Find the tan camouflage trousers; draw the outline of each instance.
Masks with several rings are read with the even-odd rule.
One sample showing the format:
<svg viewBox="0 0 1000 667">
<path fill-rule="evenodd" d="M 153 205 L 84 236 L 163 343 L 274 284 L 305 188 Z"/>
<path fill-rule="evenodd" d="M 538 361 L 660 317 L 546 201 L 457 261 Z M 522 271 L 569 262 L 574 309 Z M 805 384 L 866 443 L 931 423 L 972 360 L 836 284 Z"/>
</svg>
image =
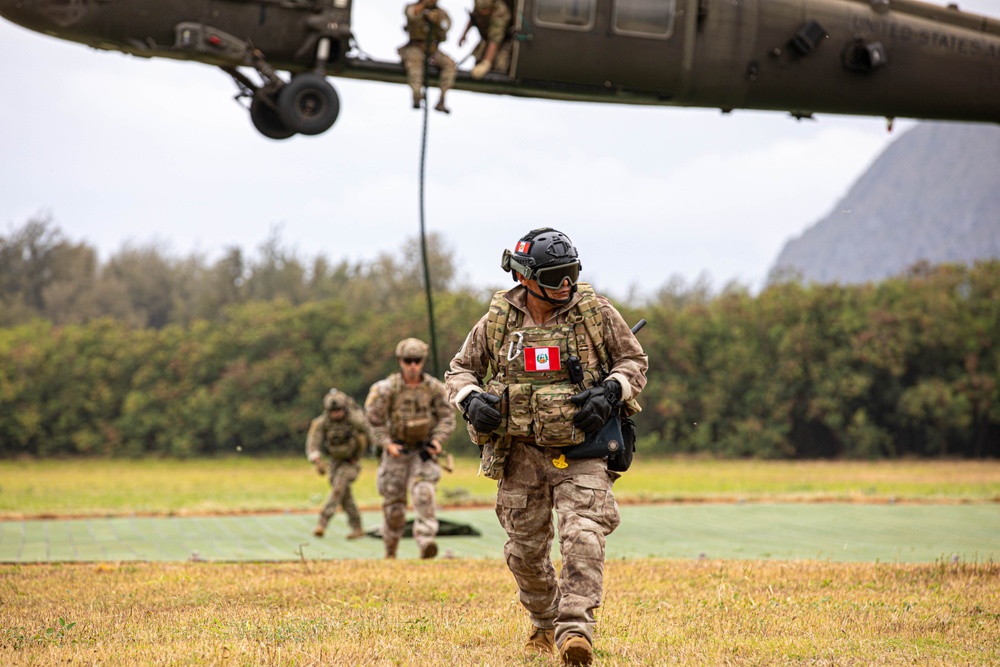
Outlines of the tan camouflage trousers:
<svg viewBox="0 0 1000 667">
<path fill-rule="evenodd" d="M 425 52 L 423 44 L 409 45 L 399 48 L 398 52 L 404 65 L 407 75 L 407 82 L 416 96 L 422 93 Z M 439 71 L 439 85 L 442 96 L 453 87 L 455 81 L 457 68 L 455 61 L 438 49 L 435 53 L 431 54 L 431 64 L 437 67 Z"/>
<path fill-rule="evenodd" d="M 352 529 L 360 530 L 362 526 L 360 514 L 352 494 L 351 485 L 360 474 L 360 464 L 347 461 L 332 461 L 329 476 L 331 491 L 320 513 L 319 524 L 325 528 L 334 515 L 338 507 L 342 507 L 348 519 L 349 524 Z"/>
<path fill-rule="evenodd" d="M 494 61 L 491 71 L 504 74 L 509 71 L 512 52 L 512 44 L 511 40 L 506 40 L 501 43 Z M 477 64 L 482 61 L 485 55 L 487 44 L 487 40 L 483 40 L 473 49 L 473 55 L 474 59 Z"/>
<path fill-rule="evenodd" d="M 378 492 L 383 498 L 383 540 L 387 553 L 395 553 L 406 525 L 407 491 L 410 495 L 415 513 L 413 531 L 414 538 L 420 550 L 435 539 L 439 526 L 435 512 L 436 486 L 441 476 L 440 466 L 433 460 L 422 461 L 419 452 L 415 450 L 405 450 L 400 457 L 392 457 L 384 450 L 378 469 L 376 483 Z"/>
<path fill-rule="evenodd" d="M 535 447 L 515 441 L 512 446 L 505 468 L 504 478 L 498 483 L 496 513 L 508 537 L 503 554 L 519 588 L 519 599 L 528 612 L 534 627 L 554 629 L 557 646 L 571 635 L 585 636 L 593 645 L 594 611 L 601 603 L 606 538 L 620 523 L 619 510 L 612 491 L 612 482 L 620 476 L 608 470 L 604 459 L 560 460 L 560 449 Z M 553 509 L 557 518 L 562 567 L 558 580 L 551 558 L 551 549 L 554 536 Z"/>
</svg>

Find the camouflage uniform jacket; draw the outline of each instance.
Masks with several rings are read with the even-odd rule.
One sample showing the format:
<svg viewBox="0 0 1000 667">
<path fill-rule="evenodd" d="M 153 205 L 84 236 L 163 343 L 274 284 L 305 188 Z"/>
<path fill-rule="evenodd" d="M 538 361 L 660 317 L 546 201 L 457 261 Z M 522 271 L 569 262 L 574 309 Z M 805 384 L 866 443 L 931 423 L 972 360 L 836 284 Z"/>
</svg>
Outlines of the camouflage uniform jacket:
<svg viewBox="0 0 1000 667">
<path fill-rule="evenodd" d="M 309 461 L 314 463 L 326 456 L 336 461 L 360 458 L 373 438 L 371 429 L 362 411 L 356 406 L 347 411 L 345 418 L 341 420 L 332 420 L 327 413 L 312 419 L 306 442 L 306 454 Z"/>
<path fill-rule="evenodd" d="M 593 336 L 584 330 L 574 335 L 579 339 L 573 342 L 580 350 L 589 349 L 596 353 L 580 354 L 589 385 L 597 383 L 592 378 L 617 380 L 622 388 L 622 400 L 630 404 L 633 411 L 639 409 L 634 400 L 645 386 L 648 363 L 646 355 L 625 321 L 609 300 L 602 296 L 595 295 L 600 313 L 603 350 L 597 350 Z M 471 393 L 483 390 L 483 380 L 502 369 L 508 360 L 495 357 L 505 355 L 512 342 L 509 330 L 501 347 L 490 336 L 490 313 L 486 313 L 475 325 L 451 363 L 445 378 L 449 401 L 461 410 L 461 402 Z M 565 326 L 581 319 L 580 308 L 589 301 L 581 292 L 591 290 L 584 282 L 568 304 L 558 308 L 547 323 L 534 322 L 526 308 L 527 290 L 521 285 L 497 295 L 510 305 L 508 321 L 514 320 L 511 330 L 522 328 L 552 329 Z M 609 368 L 600 369 L 602 357 L 608 360 Z M 570 386 L 568 377 L 561 375 L 558 380 Z"/>
<path fill-rule="evenodd" d="M 408 45 L 422 45 L 430 38 L 431 44 L 430 53 L 436 52 L 438 44 L 445 41 L 451 25 L 450 15 L 444 9 L 437 7 L 422 11 L 417 11 L 417 2 L 406 7 L 404 11 L 407 22 L 405 29 L 409 37 Z"/>
<path fill-rule="evenodd" d="M 475 0 L 473 9 L 470 13 L 470 17 L 484 41 L 500 44 L 506 39 L 512 17 L 510 9 L 504 0 Z"/>
<path fill-rule="evenodd" d="M 419 444 L 436 440 L 443 445 L 453 432 L 456 424 L 455 412 L 446 399 L 444 384 L 426 372 L 420 384 L 412 387 L 406 385 L 400 373 L 396 373 L 372 385 L 365 403 L 365 409 L 373 434 L 375 446 L 384 448 L 390 441 L 413 447 Z"/>
</svg>

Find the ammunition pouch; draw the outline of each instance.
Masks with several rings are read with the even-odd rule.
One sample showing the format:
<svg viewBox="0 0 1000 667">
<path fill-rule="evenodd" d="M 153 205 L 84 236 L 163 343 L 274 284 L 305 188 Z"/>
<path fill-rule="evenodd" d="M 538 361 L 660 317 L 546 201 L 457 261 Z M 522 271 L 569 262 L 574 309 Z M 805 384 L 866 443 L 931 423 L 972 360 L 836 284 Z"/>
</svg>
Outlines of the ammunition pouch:
<svg viewBox="0 0 1000 667">
<path fill-rule="evenodd" d="M 563 384 L 539 386 L 531 395 L 531 404 L 532 426 L 537 446 L 563 446 L 569 443 L 584 443 L 585 434 L 576 428 L 572 419 L 579 409 L 568 399 L 579 392 L 576 386 Z"/>
<path fill-rule="evenodd" d="M 343 461 L 348 460 L 354 457 L 357 451 L 357 445 L 353 440 L 345 443 L 329 446 L 326 447 L 326 452 L 331 459 L 335 461 Z"/>
<path fill-rule="evenodd" d="M 566 384 L 553 384 L 537 386 L 527 383 L 508 385 L 506 395 L 508 400 L 500 405 L 507 410 L 501 413 L 507 418 L 506 435 L 513 437 L 533 437 L 539 446 L 562 446 L 582 443 L 585 437 L 584 433 L 576 428 L 572 420 L 578 408 L 568 400 L 579 391 L 575 386 Z"/>
<path fill-rule="evenodd" d="M 510 451 L 510 439 L 497 436 L 493 436 L 480 445 L 481 455 L 481 466 L 483 475 L 490 479 L 499 481 L 503 479 L 504 472 L 506 461 Z"/>
<path fill-rule="evenodd" d="M 392 434 L 393 440 L 403 443 L 409 446 L 413 446 L 429 440 L 432 427 L 432 421 L 430 417 L 425 416 L 417 417 L 401 418 L 398 426 L 394 425 Z"/>
</svg>

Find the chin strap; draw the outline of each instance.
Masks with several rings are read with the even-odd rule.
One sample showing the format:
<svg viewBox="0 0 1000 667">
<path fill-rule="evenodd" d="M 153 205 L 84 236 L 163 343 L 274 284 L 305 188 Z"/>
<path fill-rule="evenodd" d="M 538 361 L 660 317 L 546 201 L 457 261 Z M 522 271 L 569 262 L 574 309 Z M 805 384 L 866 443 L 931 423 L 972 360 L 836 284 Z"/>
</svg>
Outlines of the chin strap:
<svg viewBox="0 0 1000 667">
<path fill-rule="evenodd" d="M 539 286 L 543 294 L 538 294 L 525 287 L 530 295 L 554 305 L 560 306 L 568 304 L 572 299 L 577 290 L 577 286 L 573 284 L 569 296 L 565 299 L 555 299 L 548 295 L 545 287 Z"/>
</svg>

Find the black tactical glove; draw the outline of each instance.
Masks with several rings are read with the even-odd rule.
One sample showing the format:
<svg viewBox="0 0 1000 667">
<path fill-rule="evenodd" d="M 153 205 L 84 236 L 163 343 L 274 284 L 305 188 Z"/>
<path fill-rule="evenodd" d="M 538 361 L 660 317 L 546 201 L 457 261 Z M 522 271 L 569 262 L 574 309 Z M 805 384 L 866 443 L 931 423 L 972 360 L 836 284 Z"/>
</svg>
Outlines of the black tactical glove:
<svg viewBox="0 0 1000 667">
<path fill-rule="evenodd" d="M 573 419 L 574 423 L 587 434 L 593 434 L 600 430 L 610 416 L 614 407 L 618 405 L 621 395 L 621 386 L 615 379 L 608 379 L 601 386 L 593 387 L 575 395 L 570 398 L 571 402 L 581 407 Z"/>
<path fill-rule="evenodd" d="M 500 402 L 501 398 L 485 392 L 474 392 L 464 399 L 461 404 L 466 420 L 470 422 L 475 430 L 482 433 L 490 433 L 501 425 L 501 414 L 494 406 Z"/>
</svg>

